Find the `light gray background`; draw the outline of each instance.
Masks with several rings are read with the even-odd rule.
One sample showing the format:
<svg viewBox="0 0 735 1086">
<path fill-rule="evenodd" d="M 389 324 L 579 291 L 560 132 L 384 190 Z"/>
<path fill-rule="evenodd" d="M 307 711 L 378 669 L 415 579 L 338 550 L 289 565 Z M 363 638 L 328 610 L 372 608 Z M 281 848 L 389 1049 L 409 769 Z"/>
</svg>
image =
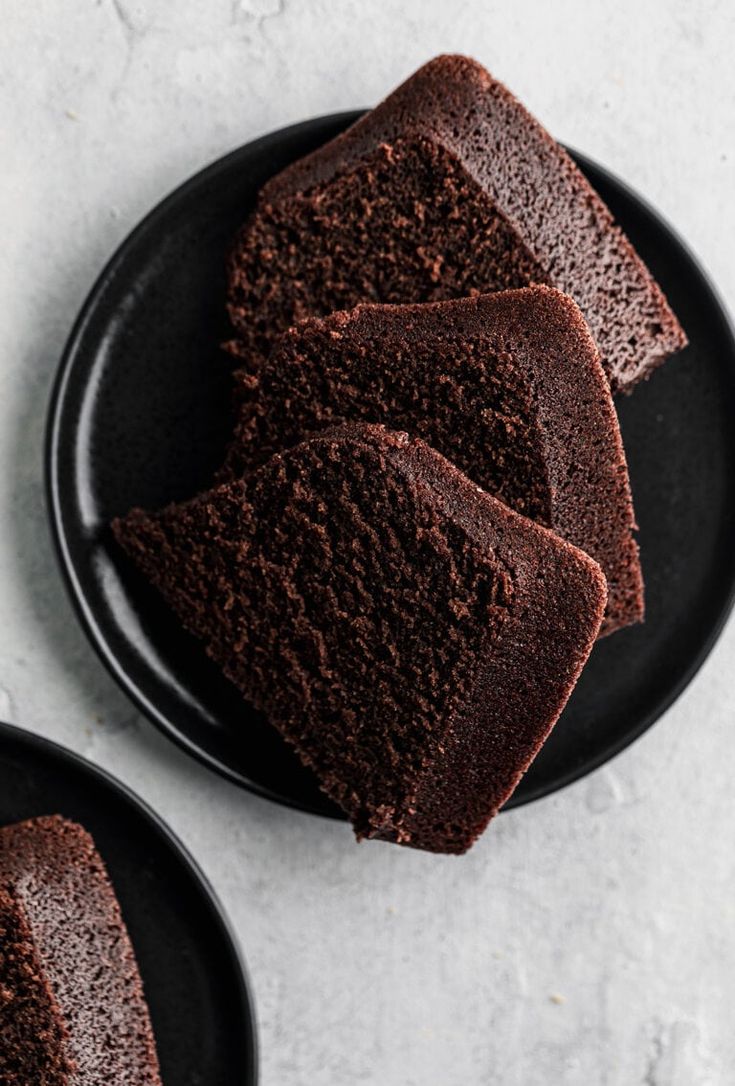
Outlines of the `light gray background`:
<svg viewBox="0 0 735 1086">
<path fill-rule="evenodd" d="M 595 1086 L 697 1086 L 735 1082 L 735 841 L 733 623 L 692 686 L 656 728 L 606 768 L 550 799 L 501 817 L 468 857 L 443 859 L 379 844 L 355 845 L 348 828 L 279 808 L 236 789 L 193 763 L 143 721 L 105 673 L 82 636 L 61 585 L 48 539 L 42 493 L 42 433 L 50 382 L 69 326 L 101 264 L 145 212 L 178 183 L 214 158 L 261 133 L 310 116 L 373 103 L 428 57 L 443 51 L 469 51 L 509 84 L 556 135 L 611 167 L 655 203 L 698 251 L 731 306 L 735 303 L 735 145 L 735 7 L 727 2 L 451 2 L 447 0 L 211 0 L 147 3 L 122 0 L 4 0 L 0 40 L 0 239 L 0 716 L 52 737 L 112 770 L 158 809 L 200 861 L 232 918 L 247 958 L 258 1003 L 264 1086 L 435 1086 Z"/>
</svg>

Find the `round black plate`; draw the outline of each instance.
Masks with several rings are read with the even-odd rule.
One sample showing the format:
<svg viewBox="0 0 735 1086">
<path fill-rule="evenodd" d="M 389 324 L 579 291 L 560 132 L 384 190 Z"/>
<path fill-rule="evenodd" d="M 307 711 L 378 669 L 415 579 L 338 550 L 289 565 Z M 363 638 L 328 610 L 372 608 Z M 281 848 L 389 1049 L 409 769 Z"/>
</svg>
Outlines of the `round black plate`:
<svg viewBox="0 0 735 1086">
<path fill-rule="evenodd" d="M 0 825 L 48 814 L 61 814 L 81 823 L 92 835 L 108 869 L 129 930 L 144 983 L 158 1049 L 164 1086 L 253 1086 L 258 1081 L 255 1022 L 243 966 L 226 921 L 210 888 L 178 840 L 156 815 L 119 782 L 65 748 L 7 724 L 0 724 Z"/>
<path fill-rule="evenodd" d="M 112 544 L 107 524 L 135 504 L 153 508 L 206 487 L 223 457 L 229 426 L 229 374 L 217 343 L 226 338 L 224 256 L 231 238 L 266 178 L 341 131 L 358 113 L 315 119 L 272 134 L 238 150 L 192 178 L 155 209 L 120 247 L 91 292 L 66 346 L 51 405 L 48 431 L 47 466 L 50 513 L 62 567 L 84 626 L 105 664 L 142 710 L 170 736 L 203 761 L 249 789 L 302 809 L 341 817 L 275 733 L 247 707 Z M 735 577 L 735 342 L 726 316 L 703 272 L 681 242 L 644 202 L 606 171 L 578 154 L 574 156 L 661 282 L 690 337 L 691 346 L 619 404 L 636 505 L 647 590 L 648 621 L 599 643 L 554 733 L 513 797 L 512 806 L 549 793 L 600 765 L 642 733 L 674 700 L 704 660 L 730 608 Z"/>
</svg>

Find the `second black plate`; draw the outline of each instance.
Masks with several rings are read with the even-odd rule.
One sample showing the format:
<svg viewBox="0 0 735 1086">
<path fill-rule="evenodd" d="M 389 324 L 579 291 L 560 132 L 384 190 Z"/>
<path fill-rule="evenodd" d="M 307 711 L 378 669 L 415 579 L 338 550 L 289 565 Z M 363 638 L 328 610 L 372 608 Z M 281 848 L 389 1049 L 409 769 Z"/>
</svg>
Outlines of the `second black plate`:
<svg viewBox="0 0 735 1086">
<path fill-rule="evenodd" d="M 179 842 L 158 817 L 111 776 L 62 747 L 14 727 L 0 723 L 0 826 L 43 815 L 60 814 L 82 824 L 92 835 L 113 882 L 138 960 L 155 1034 L 164 1086 L 255 1086 L 258 1074 L 254 1017 L 243 968 L 228 925 L 209 887 Z"/>
<path fill-rule="evenodd" d="M 192 178 L 155 209 L 123 244 L 97 282 L 75 326 L 62 361 L 50 411 L 47 458 L 50 512 L 62 566 L 83 624 L 102 659 L 140 708 L 172 738 L 207 764 L 249 789 L 309 811 L 341 816 L 277 735 L 240 698 L 115 548 L 108 529 L 110 519 L 136 505 L 155 507 L 205 488 L 221 461 L 229 431 L 229 378 L 218 344 L 224 337 L 224 253 L 266 178 L 344 129 L 358 114 L 344 114 L 299 124 L 245 146 Z M 618 405 L 637 511 L 647 594 L 647 622 L 599 643 L 557 727 L 510 802 L 513 806 L 554 791 L 604 762 L 643 732 L 678 695 L 706 656 L 729 610 L 735 577 L 735 346 L 728 320 L 705 276 L 681 242 L 646 204 L 610 174 L 580 155 L 574 156 L 662 284 L 689 335 L 691 346 Z"/>
</svg>

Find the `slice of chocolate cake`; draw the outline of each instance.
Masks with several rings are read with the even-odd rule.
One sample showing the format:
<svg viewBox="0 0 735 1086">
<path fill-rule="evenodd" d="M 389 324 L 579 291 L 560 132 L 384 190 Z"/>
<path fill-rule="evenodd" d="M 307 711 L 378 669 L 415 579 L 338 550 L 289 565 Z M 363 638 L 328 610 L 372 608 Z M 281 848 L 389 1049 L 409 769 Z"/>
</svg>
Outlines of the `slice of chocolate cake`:
<svg viewBox="0 0 735 1086">
<path fill-rule="evenodd" d="M 255 376 L 240 372 L 240 419 L 224 474 L 231 477 L 248 472 L 280 450 L 321 429 L 346 421 L 376 421 L 420 436 L 485 489 L 516 510 L 553 529 L 599 562 L 608 581 L 608 608 L 601 632 L 605 634 L 643 618 L 643 588 L 627 468 L 616 414 L 597 350 L 578 308 L 569 297 L 548 287 L 535 287 L 467 299 L 414 306 L 364 306 L 324 318 L 307 319 L 282 336 Z"/>
<path fill-rule="evenodd" d="M 262 190 L 256 208 L 236 240 L 229 263 L 229 311 L 240 341 L 232 346 L 249 370 L 267 355 L 276 335 L 304 316 L 320 316 L 364 302 L 409 303 L 438 300 L 538 283 L 554 286 L 574 296 L 589 323 L 614 391 L 629 389 L 687 341 L 664 296 L 608 210 L 569 156 L 508 91 L 477 63 L 462 56 L 442 56 L 431 61 L 345 133 L 272 179 Z"/>
<path fill-rule="evenodd" d="M 115 894 L 91 836 L 80 826 L 56 815 L 31 820 L 0 829 L 0 1082 L 5 1086 L 161 1086 L 153 1035 L 136 962 Z"/>
<path fill-rule="evenodd" d="M 134 511 L 113 526 L 119 541 L 225 673 L 270 720 L 317 775 L 322 787 L 348 813 L 359 837 L 377 837 L 437 852 L 464 852 L 512 792 L 563 708 L 597 635 L 605 607 L 606 584 L 599 567 L 588 556 L 486 494 L 424 442 L 377 426 L 352 424 L 329 431 L 276 456 L 252 475 L 155 514 Z"/>
</svg>

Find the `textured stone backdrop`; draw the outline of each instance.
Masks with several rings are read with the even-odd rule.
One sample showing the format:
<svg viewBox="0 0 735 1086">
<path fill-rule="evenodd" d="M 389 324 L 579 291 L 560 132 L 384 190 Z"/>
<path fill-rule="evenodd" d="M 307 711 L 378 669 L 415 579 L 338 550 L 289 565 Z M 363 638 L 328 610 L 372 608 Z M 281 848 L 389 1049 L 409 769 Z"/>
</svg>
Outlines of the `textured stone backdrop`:
<svg viewBox="0 0 735 1086">
<path fill-rule="evenodd" d="M 255 135 L 313 115 L 371 104 L 426 59 L 440 51 L 469 51 L 509 84 L 558 137 L 607 164 L 655 203 L 697 250 L 732 307 L 735 303 L 735 65 L 735 7 L 727 1 L 665 2 L 374 0 L 225 0 L 138 3 L 132 0 L 4 0 L 0 44 L 0 224 L 0 716 L 59 740 L 112 770 L 156 806 L 202 863 L 235 923 L 250 967 L 260 1017 L 263 1086 L 496 1086 L 706 1086 L 735 1082 L 735 860 L 733 623 L 691 688 L 652 731 L 610 765 L 555 797 L 502 817 L 466 859 L 435 858 L 377 844 L 355 845 L 347 828 L 279 808 L 233 788 L 186 758 L 142 720 L 109 679 L 83 638 L 60 584 L 48 540 L 42 498 L 41 434 L 50 381 L 69 326 L 101 264 L 145 212 L 192 171 Z"/>
</svg>

